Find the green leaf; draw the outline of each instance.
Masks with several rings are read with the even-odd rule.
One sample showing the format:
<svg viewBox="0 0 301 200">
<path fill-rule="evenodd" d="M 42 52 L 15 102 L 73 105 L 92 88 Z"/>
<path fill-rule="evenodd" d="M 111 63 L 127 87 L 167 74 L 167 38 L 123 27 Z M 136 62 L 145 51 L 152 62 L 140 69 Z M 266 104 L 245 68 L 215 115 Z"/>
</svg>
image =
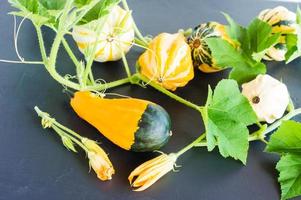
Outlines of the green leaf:
<svg viewBox="0 0 301 200">
<path fill-rule="evenodd" d="M 299 154 L 288 154 L 286 155 L 281 157 L 281 158 L 276 167 L 276 169 L 280 172 L 278 180 L 281 186 L 281 199 L 284 200 L 292 198 L 301 195 L 301 155 Z"/>
<path fill-rule="evenodd" d="M 267 23 L 257 18 L 255 18 L 249 25 L 247 29 L 247 32 L 250 39 L 250 48 L 251 52 L 261 52 L 273 46 L 278 42 L 280 35 L 280 33 L 276 34 L 272 34 L 272 30 L 271 26 Z"/>
<path fill-rule="evenodd" d="M 299 153 L 301 156 L 301 123 L 293 121 L 289 120 L 291 121 L 284 121 L 278 130 L 272 135 L 270 140 L 266 148 L 266 151 L 270 152 L 274 152 L 282 154 L 283 153 Z"/>
<path fill-rule="evenodd" d="M 205 39 L 211 51 L 213 59 L 217 66 L 224 68 L 233 68 L 229 75 L 229 78 L 234 79 L 240 84 L 251 80 L 255 78 L 258 74 L 262 74 L 266 73 L 266 67 L 261 61 L 268 49 L 276 44 L 280 38 L 280 34 L 272 34 L 272 27 L 267 23 L 260 20 L 256 18 L 245 28 L 236 23 L 228 14 L 223 13 L 227 20 L 229 24 L 226 28 L 229 35 L 234 42 L 234 45 L 220 38 L 209 38 Z"/>
<path fill-rule="evenodd" d="M 246 162 L 249 145 L 248 138 L 249 132 L 247 126 L 257 122 L 257 117 L 247 99 L 241 94 L 237 83 L 233 80 L 223 80 L 218 83 L 215 89 L 212 97 L 209 92 L 207 103 L 203 112 L 202 112 L 206 129 L 207 147 L 209 151 L 212 151 L 215 147 L 217 145 L 222 156 L 226 158 L 230 156 L 241 161 L 245 164 Z"/>
<path fill-rule="evenodd" d="M 208 38 L 204 39 L 211 50 L 214 61 L 217 65 L 223 68 L 227 68 L 232 67 L 232 71 L 230 73 L 229 78 L 236 80 L 240 84 L 251 80 L 257 76 L 258 74 L 262 74 L 266 73 L 266 66 L 262 63 L 254 61 L 242 52 L 234 48 L 231 44 L 224 40 L 220 38 Z"/>
<path fill-rule="evenodd" d="M 31 20 L 34 24 L 41 25 L 45 23 L 49 20 L 49 15 L 48 17 L 47 10 L 42 6 L 41 6 L 38 0 L 8 0 L 9 3 L 14 7 L 20 10 L 18 11 L 10 12 L 10 14 L 26 18 Z"/>
<path fill-rule="evenodd" d="M 52 1 L 46 0 L 9 0 L 9 3 L 20 11 L 16 11 L 9 13 L 18 16 L 25 17 L 31 20 L 38 25 L 44 25 L 52 27 L 56 27 L 58 23 L 58 18 L 63 11 L 67 13 L 72 13 L 73 15 L 78 14 L 79 16 L 82 11 L 86 13 L 80 22 L 81 24 L 90 22 L 91 21 L 96 20 L 104 16 L 109 13 L 111 8 L 116 5 L 121 1 L 119 0 L 103 0 L 99 1 L 93 0 L 75 0 L 72 5 L 72 7 L 67 9 L 65 8 L 67 0 L 50 0 Z M 67 22 L 72 23 L 68 17 Z M 97 3 L 93 8 L 92 3 Z"/>
<path fill-rule="evenodd" d="M 119 0 L 103 0 L 101 1 L 100 1 L 84 16 L 80 22 L 80 24 L 83 24 L 88 23 L 92 21 L 96 20 L 108 14 L 109 13 L 111 8 L 116 5 L 121 1 Z M 86 1 L 86 2 L 90 2 L 88 1 L 86 0 Z M 83 0 L 81 1 L 85 1 L 85 0 Z"/>
<path fill-rule="evenodd" d="M 253 66 L 249 64 L 244 64 L 238 65 L 234 68 L 232 70 L 229 75 L 229 78 L 236 80 L 239 84 L 241 84 L 249 81 L 254 79 L 258 74 L 265 74 L 266 72 L 266 66 L 264 63 L 258 62 Z"/>
<path fill-rule="evenodd" d="M 64 7 L 66 3 L 66 0 L 39 0 L 40 4 L 45 8 L 48 10 L 62 10 Z"/>
<path fill-rule="evenodd" d="M 244 47 L 241 48 L 245 49 L 244 46 L 250 44 L 249 43 L 249 39 L 247 34 L 247 30 L 243 27 L 235 22 L 228 14 L 224 13 L 223 14 L 228 22 L 229 24 L 229 26 L 226 26 L 226 28 L 227 32 L 232 39 L 236 41 L 242 46 Z"/>
<path fill-rule="evenodd" d="M 287 53 L 286 51 L 285 57 L 288 64 L 289 60 L 291 60 L 295 59 L 293 55 L 294 55 L 298 48 L 297 47 L 297 41 L 298 39 L 296 34 L 287 34 L 285 38 L 286 45 L 287 49 Z"/>
</svg>

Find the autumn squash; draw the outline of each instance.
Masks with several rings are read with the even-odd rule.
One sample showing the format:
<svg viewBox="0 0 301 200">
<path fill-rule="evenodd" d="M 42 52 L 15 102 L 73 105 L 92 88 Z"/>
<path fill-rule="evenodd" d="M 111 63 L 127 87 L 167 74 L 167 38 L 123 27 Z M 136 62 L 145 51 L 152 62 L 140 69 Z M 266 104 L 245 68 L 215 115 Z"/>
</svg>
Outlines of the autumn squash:
<svg viewBox="0 0 301 200">
<path fill-rule="evenodd" d="M 191 56 L 191 51 L 189 45 L 186 43 L 185 38 L 182 33 L 171 34 L 167 33 L 161 33 L 153 39 L 150 43 L 148 48 L 139 58 L 137 63 L 139 72 L 150 80 L 155 82 L 165 88 L 174 91 L 178 87 L 182 87 L 186 85 L 194 76 L 194 74 Z"/>
<path fill-rule="evenodd" d="M 217 37 L 221 38 L 227 41 L 232 44 L 233 43 L 232 41 L 226 32 L 225 26 L 216 22 L 209 22 L 207 23 L 201 24 L 195 27 L 191 34 L 187 39 L 187 42 L 191 48 L 192 53 L 193 65 L 198 68 L 202 71 L 206 73 L 210 73 L 215 72 L 222 70 L 222 68 L 216 65 L 216 64 L 213 58 L 212 59 L 211 51 L 209 47 L 206 43 L 205 40 L 206 38 Z"/>
<path fill-rule="evenodd" d="M 95 94 L 87 91 L 80 91 L 75 93 L 70 103 L 75 112 L 83 119 L 93 126 L 108 139 L 123 149 L 140 152 L 151 151 L 158 149 L 166 144 L 171 135 L 171 124 L 169 115 L 162 107 L 149 101 L 132 98 L 124 98 L 112 99 L 102 98 Z"/>
<path fill-rule="evenodd" d="M 270 60 L 281 61 L 285 60 L 285 55 L 287 51 L 286 42 L 286 38 L 287 34 L 295 34 L 296 30 L 295 28 L 296 24 L 296 17 L 295 13 L 290 11 L 286 8 L 282 6 L 279 6 L 272 9 L 268 9 L 261 11 L 259 15 L 258 14 L 258 18 L 272 26 L 272 33 L 281 33 L 281 37 L 278 43 L 269 49 L 265 55 L 264 59 L 266 60 Z"/>
<path fill-rule="evenodd" d="M 134 37 L 133 18 L 132 20 L 131 12 L 125 10 L 118 6 L 115 6 L 105 19 L 95 20 L 83 25 L 78 25 L 73 28 L 72 35 L 78 46 L 80 51 L 86 56 L 90 55 L 92 51 L 93 53 L 95 43 L 97 42 L 96 48 L 95 59 L 93 60 L 100 62 L 114 61 L 118 60 L 122 58 L 122 54 L 126 54 L 131 48 Z M 102 26 L 101 31 L 97 35 L 97 30 L 99 26 Z"/>
</svg>

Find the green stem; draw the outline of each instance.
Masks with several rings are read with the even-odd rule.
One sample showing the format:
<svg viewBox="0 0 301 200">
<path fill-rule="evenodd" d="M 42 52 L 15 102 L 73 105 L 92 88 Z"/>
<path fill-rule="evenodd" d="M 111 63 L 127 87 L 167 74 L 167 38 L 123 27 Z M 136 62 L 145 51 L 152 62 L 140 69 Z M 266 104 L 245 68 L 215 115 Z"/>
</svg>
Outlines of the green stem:
<svg viewBox="0 0 301 200">
<path fill-rule="evenodd" d="M 42 58 L 42 59 L 44 63 L 44 64 L 48 62 L 48 60 L 45 48 L 43 36 L 41 31 L 41 27 L 36 25 L 35 24 L 35 28 L 37 33 L 38 41 L 39 45 Z"/>
<path fill-rule="evenodd" d="M 78 134 L 70 129 L 64 126 L 58 122 L 53 118 L 51 118 L 49 114 L 40 110 L 36 105 L 34 108 L 34 109 L 38 115 L 39 116 L 42 118 L 43 118 L 50 121 L 56 126 L 61 129 L 69 133 L 79 139 L 82 140 L 83 137 Z"/>
<path fill-rule="evenodd" d="M 66 127 L 59 123 L 55 120 L 54 122 L 53 120 L 53 124 L 65 131 L 69 133 L 75 137 L 81 140 L 84 138 L 78 134 L 70 129 Z"/>
<path fill-rule="evenodd" d="M 34 108 L 34 109 L 38 115 L 38 116 L 51 122 L 52 124 L 51 126 L 55 131 L 58 134 L 62 137 L 62 136 L 66 136 L 70 138 L 71 140 L 77 144 L 87 152 L 88 152 L 88 149 L 79 141 L 81 141 L 83 137 L 78 134 L 70 129 L 64 126 L 58 122 L 53 118 L 51 118 L 49 114 L 40 110 L 36 105 Z M 78 138 L 79 140 L 75 139 Z"/>
<path fill-rule="evenodd" d="M 178 152 L 176 153 L 177 157 L 181 156 L 183 154 L 187 151 L 196 146 L 196 144 L 200 143 L 206 136 L 206 133 L 202 133 L 204 134 L 201 134 L 198 138 L 188 145 L 182 149 Z"/>
<path fill-rule="evenodd" d="M 61 84 L 66 86 L 75 90 L 80 90 L 80 88 L 81 88 L 79 84 L 75 83 L 64 78 L 56 72 L 55 67 L 52 67 L 50 63 L 56 63 L 53 61 L 50 62 L 50 60 L 54 58 L 52 57 L 51 59 L 47 57 L 46 51 L 45 48 L 44 41 L 40 26 L 35 25 L 36 30 L 38 38 L 39 45 L 41 53 L 42 59 L 46 69 L 49 73 L 55 80 Z M 58 50 L 57 46 L 59 46 L 59 44 L 54 44 L 56 45 L 52 45 Z M 57 39 L 56 38 L 56 43 L 60 43 L 61 42 Z M 54 54 L 55 53 L 52 49 L 52 53 Z M 56 60 L 56 55 L 54 55 L 54 56 Z M 56 53 L 57 55 L 57 52 Z"/>
<path fill-rule="evenodd" d="M 89 73 L 89 78 L 91 82 L 91 85 L 94 85 L 95 83 L 94 76 L 93 75 L 92 68 Z"/>
<path fill-rule="evenodd" d="M 262 135 L 258 136 L 257 138 L 252 134 L 249 136 L 253 139 L 248 141 L 251 141 L 258 140 L 263 138 L 264 139 L 267 134 L 273 131 L 279 127 L 282 123 L 282 122 L 290 119 L 296 116 L 297 115 L 301 114 L 301 108 L 297 108 L 299 109 L 296 109 L 290 112 L 286 115 L 280 119 L 275 122 L 271 125 L 264 131 L 263 130 Z"/>
<path fill-rule="evenodd" d="M 70 47 L 65 38 L 63 38 L 62 41 L 64 47 L 66 51 L 76 67 L 81 67 L 80 61 L 78 61 L 76 57 Z"/>
<path fill-rule="evenodd" d="M 83 145 L 80 141 L 67 133 L 63 131 L 58 127 L 54 125 L 52 127 L 59 136 L 62 137 L 64 136 L 69 138 L 70 139 L 79 146 L 85 151 L 87 152 L 89 151 L 87 147 Z"/>
<path fill-rule="evenodd" d="M 39 65 L 43 65 L 44 63 L 40 61 L 24 61 L 26 60 L 20 61 L 8 60 L 4 59 L 0 59 L 0 62 L 8 63 L 21 64 L 26 64 Z"/>
<path fill-rule="evenodd" d="M 146 42 L 144 42 L 139 39 L 135 37 L 134 39 L 134 43 L 139 45 L 143 47 L 144 49 L 148 47 L 145 43 Z"/>
<path fill-rule="evenodd" d="M 197 105 L 171 92 L 157 84 L 152 81 L 151 81 L 147 78 L 139 74 L 138 76 L 140 80 L 141 80 L 157 90 L 170 97 L 183 104 L 196 110 L 200 112 L 202 111 L 203 107 Z"/>
<path fill-rule="evenodd" d="M 148 43 L 144 37 L 139 30 L 133 18 L 133 27 L 136 34 L 139 39 L 144 43 L 143 46 L 148 46 Z M 124 8 L 126 9 L 124 10 L 130 11 L 129 7 L 126 0 L 121 0 Z"/>
<path fill-rule="evenodd" d="M 130 77 L 126 78 L 111 82 L 105 84 L 101 84 L 92 86 L 87 86 L 86 89 L 89 90 L 103 91 L 103 90 L 119 86 L 125 84 L 129 83 L 133 78 L 137 77 L 137 74 L 135 74 Z"/>
<path fill-rule="evenodd" d="M 125 55 L 123 51 L 121 49 L 120 52 L 121 50 L 122 60 L 123 64 L 127 74 L 128 77 L 131 81 L 131 73 L 127 60 Z"/>
<path fill-rule="evenodd" d="M 56 63 L 56 61 L 60 45 L 63 38 L 63 33 L 59 31 L 58 31 L 55 38 L 53 43 L 51 49 L 49 57 L 49 61 L 48 66 L 51 68 L 55 69 Z"/>
</svg>

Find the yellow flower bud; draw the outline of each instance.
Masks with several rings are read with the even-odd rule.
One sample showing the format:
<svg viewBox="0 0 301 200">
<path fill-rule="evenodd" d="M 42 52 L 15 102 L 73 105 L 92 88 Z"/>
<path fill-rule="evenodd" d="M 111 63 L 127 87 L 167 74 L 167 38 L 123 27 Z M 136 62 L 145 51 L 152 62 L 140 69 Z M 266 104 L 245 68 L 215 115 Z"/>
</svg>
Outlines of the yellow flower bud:
<svg viewBox="0 0 301 200">
<path fill-rule="evenodd" d="M 177 159 L 177 158 L 176 154 L 161 154 L 161 155 L 144 163 L 139 166 L 130 174 L 128 178 L 130 183 L 133 188 L 135 188 L 134 191 L 141 191 L 145 190 L 170 171 L 174 169 L 175 163 Z"/>
</svg>

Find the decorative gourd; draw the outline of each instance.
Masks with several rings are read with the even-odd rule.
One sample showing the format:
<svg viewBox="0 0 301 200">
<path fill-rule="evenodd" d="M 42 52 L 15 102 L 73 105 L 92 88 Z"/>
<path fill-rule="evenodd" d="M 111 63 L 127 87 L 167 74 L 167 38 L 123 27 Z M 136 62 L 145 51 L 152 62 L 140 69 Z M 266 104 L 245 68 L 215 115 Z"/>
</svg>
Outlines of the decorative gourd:
<svg viewBox="0 0 301 200">
<path fill-rule="evenodd" d="M 249 101 L 253 109 L 257 115 L 259 121 L 264 121 L 269 123 L 273 123 L 277 119 L 282 117 L 289 103 L 289 93 L 285 84 L 270 76 L 271 75 L 259 75 L 253 80 L 249 82 L 242 85 L 242 93 Z"/>
<path fill-rule="evenodd" d="M 132 20 L 131 12 L 126 11 L 119 6 L 115 6 L 109 14 L 102 20 L 96 20 L 83 25 L 76 26 L 73 30 L 72 34 L 74 39 L 78 45 L 79 49 L 85 56 L 90 55 L 93 50 L 95 42 L 97 41 L 95 60 L 100 62 L 113 61 L 121 59 L 122 55 L 122 51 L 125 54 L 130 50 L 134 37 L 133 18 Z M 96 31 L 99 26 L 103 26 L 98 36 Z"/>
<path fill-rule="evenodd" d="M 275 33 L 281 33 L 281 35 L 280 42 L 268 50 L 264 58 L 266 60 L 270 60 L 281 61 L 285 60 L 285 55 L 287 51 L 286 44 L 286 35 L 289 34 L 295 34 L 296 17 L 295 13 L 290 11 L 286 8 L 281 6 L 279 6 L 272 9 L 268 9 L 261 11 L 258 17 L 261 20 L 266 22 L 272 26 L 272 32 Z"/>
<path fill-rule="evenodd" d="M 227 34 L 225 28 L 225 26 L 216 22 L 210 22 L 202 24 L 201 24 L 195 27 L 193 31 L 189 37 L 187 38 L 187 42 L 191 48 L 192 53 L 193 65 L 198 68 L 202 71 L 206 73 L 210 73 L 215 72 L 222 70 L 219 66 L 216 65 L 213 58 L 212 59 L 211 51 L 205 41 L 206 38 L 217 37 L 219 37 L 227 41 L 232 44 L 233 44 L 232 40 L 230 38 Z"/>
<path fill-rule="evenodd" d="M 81 91 L 75 93 L 70 103 L 75 112 L 83 119 L 85 120 L 93 126 L 107 138 L 114 143 L 123 149 L 141 152 L 148 151 L 152 151 L 158 149 L 168 142 L 171 135 L 170 126 L 170 118 L 167 112 L 160 106 L 151 102 L 144 100 L 132 98 L 110 99 L 102 98 L 88 91 Z"/>
<path fill-rule="evenodd" d="M 192 63 L 190 46 L 186 43 L 185 38 L 182 33 L 171 34 L 167 33 L 162 33 L 157 36 L 151 41 L 147 50 L 139 57 L 138 62 L 138 67 L 141 74 L 165 88 L 174 91 L 178 87 L 182 87 L 186 85 L 194 76 L 194 71 Z"/>
</svg>

